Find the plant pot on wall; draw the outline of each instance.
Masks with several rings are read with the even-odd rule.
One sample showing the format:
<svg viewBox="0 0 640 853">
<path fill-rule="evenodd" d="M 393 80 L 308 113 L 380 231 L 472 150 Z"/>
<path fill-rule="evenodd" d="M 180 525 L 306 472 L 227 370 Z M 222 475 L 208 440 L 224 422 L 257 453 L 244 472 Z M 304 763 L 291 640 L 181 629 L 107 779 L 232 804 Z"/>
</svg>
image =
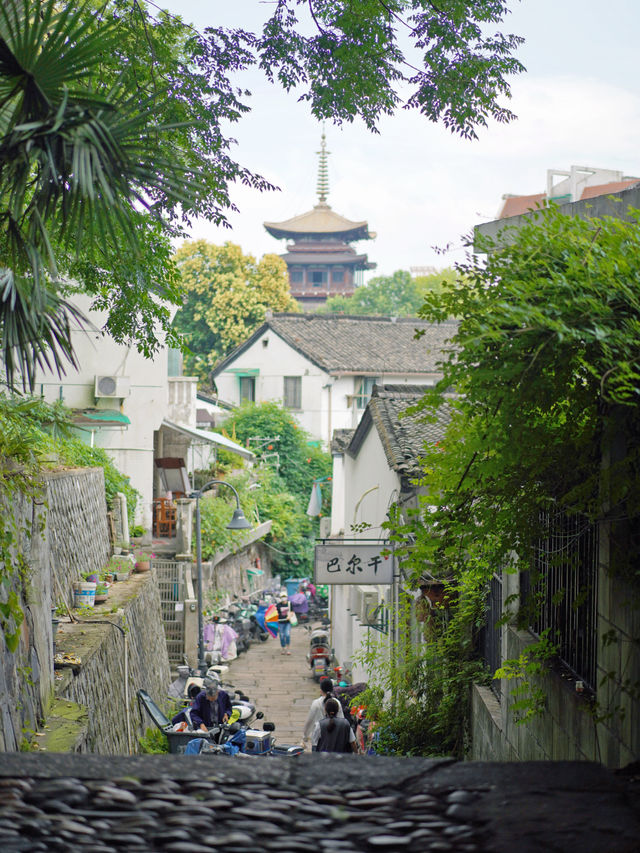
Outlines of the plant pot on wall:
<svg viewBox="0 0 640 853">
<path fill-rule="evenodd" d="M 150 570 L 150 561 L 146 560 L 141 560 L 135 563 L 135 571 L 139 573 L 146 572 Z"/>
</svg>

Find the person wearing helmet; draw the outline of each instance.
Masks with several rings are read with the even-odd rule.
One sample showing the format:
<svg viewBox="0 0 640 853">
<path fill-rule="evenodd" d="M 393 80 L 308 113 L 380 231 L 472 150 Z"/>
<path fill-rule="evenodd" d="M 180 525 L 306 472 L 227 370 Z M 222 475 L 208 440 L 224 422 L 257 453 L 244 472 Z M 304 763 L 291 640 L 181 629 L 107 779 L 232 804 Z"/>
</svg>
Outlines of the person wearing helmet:
<svg viewBox="0 0 640 853">
<path fill-rule="evenodd" d="M 281 654 L 291 654 L 289 647 L 290 643 L 291 624 L 290 623 L 291 608 L 286 591 L 282 591 L 276 604 L 278 615 L 278 631 L 281 647 Z"/>
</svg>

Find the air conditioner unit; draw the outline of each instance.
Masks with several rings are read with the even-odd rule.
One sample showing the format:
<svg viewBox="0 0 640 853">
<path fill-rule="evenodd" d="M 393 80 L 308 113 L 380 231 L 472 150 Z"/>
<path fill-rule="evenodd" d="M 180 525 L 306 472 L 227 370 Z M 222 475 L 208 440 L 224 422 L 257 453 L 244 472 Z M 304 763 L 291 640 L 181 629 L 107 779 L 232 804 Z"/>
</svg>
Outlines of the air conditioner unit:
<svg viewBox="0 0 640 853">
<path fill-rule="evenodd" d="M 361 624 L 368 625 L 376 624 L 379 620 L 379 600 L 378 591 L 374 586 L 366 585 L 362 585 L 357 588 L 358 593 L 357 600 L 357 608 L 356 615 Z"/>
<path fill-rule="evenodd" d="M 129 395 L 130 391 L 130 380 L 128 377 L 104 375 L 101 376 L 95 375 L 95 398 L 123 398 Z"/>
</svg>

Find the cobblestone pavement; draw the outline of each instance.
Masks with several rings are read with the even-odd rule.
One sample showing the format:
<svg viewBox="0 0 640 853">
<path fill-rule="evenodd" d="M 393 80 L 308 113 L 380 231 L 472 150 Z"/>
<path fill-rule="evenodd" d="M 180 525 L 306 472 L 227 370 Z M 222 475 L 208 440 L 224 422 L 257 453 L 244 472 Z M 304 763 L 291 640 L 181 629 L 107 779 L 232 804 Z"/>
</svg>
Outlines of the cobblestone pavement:
<svg viewBox="0 0 640 853">
<path fill-rule="evenodd" d="M 0 850 L 4 853 L 87 850 L 93 853 L 117 853 L 121 851 L 166 851 L 170 853 L 326 853 L 393 853 L 397 851 L 462 853 L 637 853 L 640 825 L 625 790 L 612 774 L 595 764 L 559 762 L 496 764 L 338 755 L 305 755 L 295 758 L 207 756 L 123 756 L 5 753 L 0 769 Z"/>
<path fill-rule="evenodd" d="M 303 728 L 311 701 L 320 695 L 318 684 L 313 679 L 306 657 L 309 641 L 309 634 L 301 624 L 291 630 L 291 655 L 281 655 L 279 639 L 270 637 L 265 643 L 254 642 L 249 650 L 230 663 L 230 671 L 223 676 L 223 680 L 246 692 L 258 710 L 263 712 L 266 720 L 274 722 L 276 727 L 275 735 L 278 743 L 301 743 Z"/>
</svg>

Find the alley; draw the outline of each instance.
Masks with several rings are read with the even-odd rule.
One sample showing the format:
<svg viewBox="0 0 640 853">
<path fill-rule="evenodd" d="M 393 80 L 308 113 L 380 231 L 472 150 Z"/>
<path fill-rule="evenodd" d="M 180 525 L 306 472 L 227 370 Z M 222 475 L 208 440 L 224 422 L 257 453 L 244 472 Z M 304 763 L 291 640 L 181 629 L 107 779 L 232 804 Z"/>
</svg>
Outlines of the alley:
<svg viewBox="0 0 640 853">
<path fill-rule="evenodd" d="M 264 714 L 264 719 L 275 723 L 278 743 L 301 743 L 303 728 L 311 701 L 319 696 L 318 684 L 313 680 L 306 658 L 308 646 L 308 632 L 299 624 L 291 632 L 291 655 L 281 655 L 279 640 L 271 637 L 266 643 L 253 643 L 248 652 L 231 662 L 229 672 L 223 676 L 223 680 L 244 691 Z"/>
</svg>

